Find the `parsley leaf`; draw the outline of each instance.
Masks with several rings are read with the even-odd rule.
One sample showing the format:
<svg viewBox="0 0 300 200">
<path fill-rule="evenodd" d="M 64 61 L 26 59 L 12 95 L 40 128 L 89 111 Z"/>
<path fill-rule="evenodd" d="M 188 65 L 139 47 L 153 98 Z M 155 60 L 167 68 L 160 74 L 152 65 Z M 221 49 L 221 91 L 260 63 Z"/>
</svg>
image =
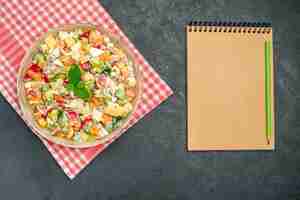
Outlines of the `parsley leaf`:
<svg viewBox="0 0 300 200">
<path fill-rule="evenodd" d="M 68 73 L 68 79 L 69 83 L 66 85 L 66 89 L 69 91 L 73 91 L 75 95 L 79 97 L 84 100 L 88 100 L 91 96 L 91 92 L 90 91 L 82 81 L 80 81 L 81 77 L 81 73 L 79 65 L 73 64 L 70 69 Z"/>
<path fill-rule="evenodd" d="M 84 81 L 83 83 L 82 81 L 80 82 L 75 86 L 80 89 L 85 87 Z"/>
<path fill-rule="evenodd" d="M 78 65 L 74 64 L 73 64 L 70 69 L 68 73 L 68 79 L 69 83 L 70 83 L 74 86 L 75 86 L 80 82 L 81 72 L 80 67 Z"/>
<path fill-rule="evenodd" d="M 83 100 L 87 100 L 91 97 L 91 93 L 84 84 L 85 83 L 79 82 L 73 90 L 75 95 L 83 99 Z"/>
</svg>

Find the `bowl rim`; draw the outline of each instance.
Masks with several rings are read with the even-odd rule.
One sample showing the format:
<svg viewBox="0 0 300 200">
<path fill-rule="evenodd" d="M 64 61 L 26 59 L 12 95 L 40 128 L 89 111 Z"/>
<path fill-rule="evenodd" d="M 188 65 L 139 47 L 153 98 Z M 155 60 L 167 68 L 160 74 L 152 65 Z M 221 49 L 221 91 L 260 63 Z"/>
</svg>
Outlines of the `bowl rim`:
<svg viewBox="0 0 300 200">
<path fill-rule="evenodd" d="M 141 100 L 143 89 L 142 85 L 143 85 L 142 67 L 135 58 L 133 54 L 121 39 L 119 35 L 117 35 L 113 32 L 102 26 L 88 23 L 77 23 L 73 24 L 65 24 L 49 28 L 47 32 L 42 33 L 32 44 L 26 52 L 21 61 L 17 76 L 17 91 L 18 99 L 21 110 L 26 122 L 33 131 L 39 138 L 43 138 L 49 141 L 66 147 L 77 148 L 84 148 L 93 147 L 101 144 L 105 144 L 112 140 L 117 139 L 123 132 L 129 128 L 130 122 L 134 115 Z M 36 122 L 33 118 L 32 109 L 30 109 L 24 93 L 24 72 L 28 67 L 28 62 L 32 60 L 32 55 L 35 51 L 37 47 L 44 38 L 51 33 L 55 33 L 59 31 L 64 31 L 73 30 L 77 28 L 88 28 L 95 29 L 99 31 L 106 36 L 108 36 L 117 46 L 123 50 L 132 63 L 134 68 L 135 74 L 137 81 L 137 87 L 136 85 L 137 95 L 133 104 L 133 109 L 131 113 L 124 120 L 121 126 L 113 130 L 111 133 L 92 142 L 86 142 L 80 143 L 61 138 L 51 135 L 51 131 L 39 127 Z"/>
</svg>

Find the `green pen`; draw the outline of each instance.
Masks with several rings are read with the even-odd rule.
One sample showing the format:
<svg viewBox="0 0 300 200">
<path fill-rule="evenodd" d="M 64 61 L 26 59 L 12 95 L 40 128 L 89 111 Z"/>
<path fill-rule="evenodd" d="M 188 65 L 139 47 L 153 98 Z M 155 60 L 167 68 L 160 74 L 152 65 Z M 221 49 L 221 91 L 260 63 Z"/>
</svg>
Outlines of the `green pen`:
<svg viewBox="0 0 300 200">
<path fill-rule="evenodd" d="M 270 144 L 272 133 L 272 107 L 271 100 L 272 102 L 271 93 L 271 80 L 272 82 L 271 75 L 271 42 L 269 41 L 265 41 L 264 45 L 265 59 L 265 103 L 266 121 L 266 134 L 267 144 Z"/>
</svg>

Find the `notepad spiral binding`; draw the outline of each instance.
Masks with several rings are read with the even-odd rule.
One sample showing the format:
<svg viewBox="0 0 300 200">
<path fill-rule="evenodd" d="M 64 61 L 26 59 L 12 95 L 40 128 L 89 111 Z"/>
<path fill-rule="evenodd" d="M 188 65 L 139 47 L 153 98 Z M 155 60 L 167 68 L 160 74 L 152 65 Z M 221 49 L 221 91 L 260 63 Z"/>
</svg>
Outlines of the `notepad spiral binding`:
<svg viewBox="0 0 300 200">
<path fill-rule="evenodd" d="M 263 34 L 267 34 L 271 33 L 271 23 L 261 22 L 263 23 L 251 22 L 219 22 L 199 21 L 192 21 L 188 24 L 187 28 L 188 32 L 214 32 L 235 33 L 242 33 Z"/>
</svg>

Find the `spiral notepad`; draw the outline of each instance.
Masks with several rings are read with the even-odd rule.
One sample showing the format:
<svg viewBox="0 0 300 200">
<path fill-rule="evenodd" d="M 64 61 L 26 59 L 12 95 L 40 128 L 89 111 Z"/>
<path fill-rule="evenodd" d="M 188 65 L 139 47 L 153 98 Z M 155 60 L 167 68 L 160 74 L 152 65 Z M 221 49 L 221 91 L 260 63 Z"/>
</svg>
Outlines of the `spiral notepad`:
<svg viewBox="0 0 300 200">
<path fill-rule="evenodd" d="M 252 150 L 259 149 L 263 150 L 274 149 L 274 94 L 273 77 L 274 73 L 273 64 L 272 37 L 272 31 L 271 24 L 267 23 L 202 22 L 193 21 L 186 27 L 187 35 L 187 123 L 188 134 L 187 137 L 187 144 L 188 150 Z"/>
</svg>

